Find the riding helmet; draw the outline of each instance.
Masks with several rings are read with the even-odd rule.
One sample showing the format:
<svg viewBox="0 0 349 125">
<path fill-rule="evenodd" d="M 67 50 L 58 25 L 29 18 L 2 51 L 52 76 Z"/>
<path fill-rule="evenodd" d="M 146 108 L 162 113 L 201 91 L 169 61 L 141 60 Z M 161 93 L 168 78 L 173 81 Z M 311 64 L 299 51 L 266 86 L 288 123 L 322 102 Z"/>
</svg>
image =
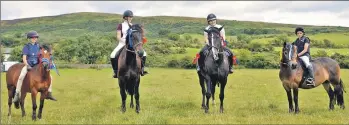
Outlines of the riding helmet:
<svg viewBox="0 0 349 125">
<path fill-rule="evenodd" d="M 210 13 L 207 17 L 207 21 L 217 20 L 216 19 L 216 15 L 215 15 L 211 13 L 211 15 Z"/>
<path fill-rule="evenodd" d="M 300 31 L 304 33 L 305 33 L 303 28 L 302 27 L 298 27 L 295 29 L 295 33 L 296 35 L 298 31 Z"/>
<path fill-rule="evenodd" d="M 27 38 L 31 38 L 35 37 L 39 38 L 39 34 L 35 31 L 31 31 L 27 33 Z"/>
<path fill-rule="evenodd" d="M 133 17 L 133 12 L 130 10 L 126 10 L 123 14 L 123 18 L 128 17 Z"/>
</svg>

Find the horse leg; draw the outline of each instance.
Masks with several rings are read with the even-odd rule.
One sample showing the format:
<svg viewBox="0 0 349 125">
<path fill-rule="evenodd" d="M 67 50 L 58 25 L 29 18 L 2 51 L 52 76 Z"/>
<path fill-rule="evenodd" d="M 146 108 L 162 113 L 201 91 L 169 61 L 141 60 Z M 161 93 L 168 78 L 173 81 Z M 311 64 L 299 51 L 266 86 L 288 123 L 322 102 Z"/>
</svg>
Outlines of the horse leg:
<svg viewBox="0 0 349 125">
<path fill-rule="evenodd" d="M 24 106 L 26 94 L 26 92 L 22 92 L 21 96 L 20 107 L 21 105 L 22 117 L 24 117 L 26 115 Z"/>
<path fill-rule="evenodd" d="M 202 97 L 203 95 L 202 100 L 202 109 L 205 109 L 206 105 L 205 104 L 205 94 L 206 92 L 205 87 L 204 83 L 205 85 L 204 78 L 203 77 L 199 75 L 199 80 L 202 91 Z"/>
<path fill-rule="evenodd" d="M 289 113 L 292 113 L 294 111 L 293 107 L 292 94 L 290 89 L 285 89 L 287 94 L 289 105 Z"/>
<path fill-rule="evenodd" d="M 212 84 L 210 79 L 207 79 L 206 82 L 207 91 L 206 94 L 206 106 L 205 113 L 208 113 L 209 107 L 209 100 L 211 96 Z"/>
<path fill-rule="evenodd" d="M 227 82 L 227 78 L 226 78 L 219 83 L 221 83 L 220 90 L 220 96 L 219 94 L 220 98 L 220 112 L 223 113 L 223 109 L 224 111 L 223 106 L 224 94 L 224 90 Z"/>
<path fill-rule="evenodd" d="M 343 90 L 343 85 L 342 80 L 339 81 L 333 84 L 334 88 L 334 95 L 336 99 L 336 100 L 333 101 L 337 101 L 337 105 L 339 105 L 341 109 L 345 109 L 344 103 L 344 99 L 343 94 L 344 93 Z M 337 83 L 339 84 L 336 84 Z"/>
<path fill-rule="evenodd" d="M 46 97 L 46 94 L 47 96 L 48 92 L 43 93 L 42 91 L 40 99 L 40 105 L 39 109 L 38 118 L 41 119 L 42 117 L 42 112 L 44 105 L 44 101 Z"/>
<path fill-rule="evenodd" d="M 296 114 L 299 113 L 298 100 L 298 88 L 294 88 L 296 89 L 293 89 L 293 94 L 295 106 L 295 112 Z"/>
<path fill-rule="evenodd" d="M 32 116 L 32 120 L 36 120 L 36 108 L 37 110 L 36 98 L 37 92 L 34 88 L 31 92 L 32 99 L 32 103 L 33 107 L 32 106 L 33 111 Z"/>
<path fill-rule="evenodd" d="M 126 111 L 126 107 L 125 105 L 126 101 L 125 103 L 126 99 L 127 95 L 126 96 L 125 83 L 124 85 L 125 82 L 120 80 L 119 78 L 119 81 L 120 93 L 122 100 L 122 102 L 121 111 L 124 112 Z"/>
<path fill-rule="evenodd" d="M 329 83 L 329 81 L 327 81 L 323 83 L 323 85 L 328 94 L 330 100 L 329 103 L 329 109 L 332 110 L 334 109 L 334 102 L 333 104 L 334 98 L 334 93 Z"/>
<path fill-rule="evenodd" d="M 8 116 L 11 116 L 11 107 L 13 102 L 12 101 L 14 95 L 15 89 L 14 87 L 9 87 L 8 90 L 8 108 L 9 106 L 8 112 Z"/>
<path fill-rule="evenodd" d="M 130 108 L 134 108 L 133 97 L 133 95 L 131 95 L 131 97 Z"/>
<path fill-rule="evenodd" d="M 140 79 L 138 79 L 138 81 L 135 87 L 135 93 L 136 107 L 136 112 L 139 113 L 140 111 L 140 107 L 139 96 L 140 98 L 139 91 Z"/>
<path fill-rule="evenodd" d="M 211 87 L 212 91 L 211 89 L 212 93 L 212 105 L 215 106 L 216 105 L 215 100 L 215 87 L 217 83 L 216 79 L 215 81 L 214 79 L 212 82 L 212 89 Z"/>
</svg>

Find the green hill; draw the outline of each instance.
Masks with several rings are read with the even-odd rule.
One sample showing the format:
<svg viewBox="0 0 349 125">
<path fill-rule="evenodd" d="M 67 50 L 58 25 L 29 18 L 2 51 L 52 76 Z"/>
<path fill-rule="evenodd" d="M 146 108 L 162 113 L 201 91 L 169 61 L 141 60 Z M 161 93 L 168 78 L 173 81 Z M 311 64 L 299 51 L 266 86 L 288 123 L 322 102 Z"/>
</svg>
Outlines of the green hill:
<svg viewBox="0 0 349 125">
<path fill-rule="evenodd" d="M 31 30 L 35 30 L 39 32 L 44 40 L 49 41 L 58 41 L 63 38 L 74 38 L 85 34 L 98 35 L 115 35 L 116 24 L 122 21 L 120 14 L 99 13 L 85 12 L 80 13 L 74 13 L 55 16 L 51 16 L 10 20 L 1 20 L 1 35 L 10 37 L 14 34 L 20 34 L 22 35 Z M 154 16 L 150 17 L 135 17 L 133 23 L 144 23 L 147 31 L 147 36 L 153 38 L 158 36 L 158 32 L 162 29 L 166 29 L 174 33 L 179 33 L 202 34 L 202 29 L 207 25 L 204 18 L 179 17 L 165 16 Z M 231 36 L 241 34 L 255 35 L 278 34 L 286 33 L 287 34 L 293 34 L 293 30 L 298 25 L 257 22 L 246 21 L 226 20 L 218 20 L 219 24 L 225 25 L 227 35 Z M 349 28 L 347 27 L 310 26 L 304 26 L 308 33 L 314 34 L 319 33 L 342 33 L 349 32 Z M 346 39 L 345 37 L 340 39 Z"/>
</svg>

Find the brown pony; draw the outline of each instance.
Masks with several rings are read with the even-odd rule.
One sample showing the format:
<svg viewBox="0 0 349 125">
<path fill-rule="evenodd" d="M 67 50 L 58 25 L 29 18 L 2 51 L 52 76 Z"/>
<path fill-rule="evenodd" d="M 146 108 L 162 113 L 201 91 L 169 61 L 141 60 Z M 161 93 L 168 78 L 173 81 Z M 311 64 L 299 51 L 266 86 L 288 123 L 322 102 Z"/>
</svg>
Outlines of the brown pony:
<svg viewBox="0 0 349 125">
<path fill-rule="evenodd" d="M 42 112 L 44 104 L 44 100 L 46 97 L 48 93 L 48 89 L 50 85 L 51 77 L 50 79 L 51 52 L 50 48 L 48 46 L 42 45 L 44 46 L 40 46 L 40 52 L 39 63 L 30 70 L 25 77 L 22 84 L 20 100 L 17 102 L 15 102 L 15 108 L 19 110 L 19 104 L 20 104 L 22 112 L 22 118 L 26 115 L 24 107 L 24 101 L 27 93 L 31 93 L 33 109 L 32 120 L 36 120 L 36 108 L 37 110 L 36 97 L 39 91 L 40 93 L 41 91 L 40 104 L 38 118 L 41 119 L 42 117 Z M 11 114 L 11 110 L 12 100 L 14 97 L 15 92 L 17 84 L 21 70 L 24 66 L 23 62 L 22 64 L 21 62 L 10 67 L 7 72 L 6 77 L 8 92 L 8 103 L 9 109 L 8 116 L 12 115 Z"/>
<path fill-rule="evenodd" d="M 140 112 L 139 93 L 140 78 L 141 70 L 141 58 L 139 57 L 142 57 L 141 53 L 143 49 L 143 43 L 142 39 L 144 36 L 144 32 L 143 25 L 137 24 L 135 24 L 131 26 L 126 37 L 126 44 L 120 51 L 119 55 L 117 55 L 118 61 L 118 74 L 119 78 L 118 79 L 122 101 L 121 111 L 124 112 L 126 111 L 126 96 L 127 98 L 126 91 L 130 96 L 131 94 L 131 100 L 130 107 L 133 108 L 134 106 L 133 99 L 133 95 L 135 95 L 136 105 L 136 112 L 138 113 Z"/>
<path fill-rule="evenodd" d="M 341 80 L 340 73 L 340 67 L 338 63 L 334 60 L 330 58 L 324 57 L 316 58 L 310 61 L 313 67 L 315 80 L 315 86 L 307 86 L 305 80 L 307 75 L 304 69 L 304 64 L 298 59 L 297 54 L 297 47 L 289 43 L 285 42 L 283 46 L 282 53 L 282 57 L 280 67 L 279 77 L 287 94 L 289 105 L 289 113 L 293 112 L 297 113 L 299 112 L 298 101 L 298 88 L 307 89 L 314 88 L 322 84 L 327 92 L 330 100 L 329 105 L 329 109 L 332 110 L 334 109 L 334 105 L 337 99 L 337 104 L 343 109 L 345 108 L 344 104 L 343 91 L 345 92 L 343 85 L 343 81 Z M 291 93 L 291 89 L 293 89 L 293 100 L 295 104 L 295 110 L 293 107 L 292 97 Z M 334 92 L 331 87 L 330 82 L 334 88 Z"/>
</svg>

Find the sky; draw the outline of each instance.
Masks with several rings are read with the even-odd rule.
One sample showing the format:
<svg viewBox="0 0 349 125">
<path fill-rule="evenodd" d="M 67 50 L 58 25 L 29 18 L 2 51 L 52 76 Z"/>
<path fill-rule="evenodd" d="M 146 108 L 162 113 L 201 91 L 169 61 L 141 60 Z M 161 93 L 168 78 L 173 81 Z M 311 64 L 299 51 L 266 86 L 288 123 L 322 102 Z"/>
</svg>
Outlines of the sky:
<svg viewBox="0 0 349 125">
<path fill-rule="evenodd" d="M 61 14 L 81 12 L 100 12 L 121 14 L 126 10 L 132 10 L 135 16 L 180 16 L 205 18 L 208 14 L 213 13 L 220 19 L 248 21 L 256 21 L 280 23 L 310 25 L 333 26 L 340 26 L 349 27 L 349 1 L 1 1 L 1 20 L 9 20 L 21 18 L 59 15 Z"/>
</svg>

